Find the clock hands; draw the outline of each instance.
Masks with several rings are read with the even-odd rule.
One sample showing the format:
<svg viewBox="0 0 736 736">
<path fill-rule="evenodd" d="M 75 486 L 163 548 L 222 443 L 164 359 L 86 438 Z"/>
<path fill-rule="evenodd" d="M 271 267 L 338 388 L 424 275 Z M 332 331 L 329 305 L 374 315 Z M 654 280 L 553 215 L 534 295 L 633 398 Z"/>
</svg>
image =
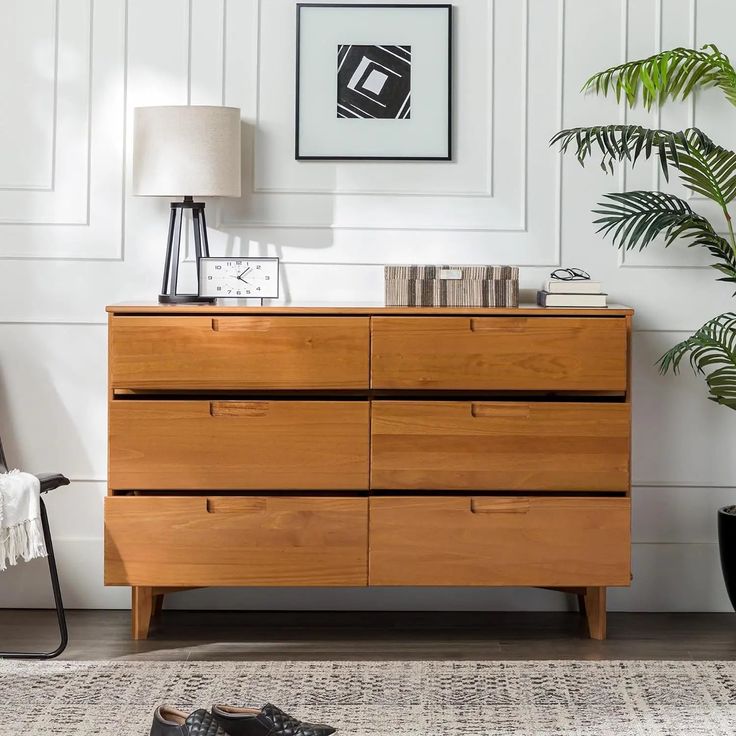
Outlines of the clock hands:
<svg viewBox="0 0 736 736">
<path fill-rule="evenodd" d="M 242 281 L 247 284 L 249 283 L 244 279 L 242 277 L 252 269 L 249 267 L 239 275 L 238 274 L 237 279 Z"/>
</svg>

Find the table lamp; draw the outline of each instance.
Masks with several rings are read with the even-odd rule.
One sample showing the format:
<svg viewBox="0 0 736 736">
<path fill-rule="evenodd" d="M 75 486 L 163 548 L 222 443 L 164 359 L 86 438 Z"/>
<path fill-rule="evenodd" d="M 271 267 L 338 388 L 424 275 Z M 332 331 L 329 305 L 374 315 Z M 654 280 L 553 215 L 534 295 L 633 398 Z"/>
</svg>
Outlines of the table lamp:
<svg viewBox="0 0 736 736">
<path fill-rule="evenodd" d="M 135 108 L 134 120 L 133 195 L 165 196 L 184 199 L 171 203 L 170 217 L 160 303 L 178 303 L 213 300 L 200 298 L 197 294 L 178 294 L 181 235 L 184 211 L 191 210 L 197 260 L 209 256 L 209 250 L 204 203 L 195 201 L 193 197 L 239 197 L 241 193 L 241 145 L 240 112 L 238 108 L 215 106 L 158 106 Z"/>
</svg>

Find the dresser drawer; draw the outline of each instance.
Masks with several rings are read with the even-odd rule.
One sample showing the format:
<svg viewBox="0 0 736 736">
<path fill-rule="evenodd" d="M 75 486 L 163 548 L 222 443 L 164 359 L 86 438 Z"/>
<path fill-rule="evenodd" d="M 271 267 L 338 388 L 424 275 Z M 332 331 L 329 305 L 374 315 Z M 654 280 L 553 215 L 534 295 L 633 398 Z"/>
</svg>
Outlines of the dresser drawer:
<svg viewBox="0 0 736 736">
<path fill-rule="evenodd" d="M 105 585 L 163 586 L 229 586 L 234 585 L 273 586 L 365 586 L 367 581 L 367 499 L 353 498 L 185 497 L 109 497 L 105 499 Z"/>
<path fill-rule="evenodd" d="M 466 490 L 577 491 L 626 491 L 629 487 L 630 410 L 628 405 L 610 403 L 377 401 L 372 404 L 371 487 L 376 489 L 415 490 Z"/>
<path fill-rule="evenodd" d="M 368 401 L 178 401 L 118 400 L 111 402 L 109 412 L 109 484 L 111 489 L 154 490 L 329 490 L 367 489 L 368 485 L 369 421 Z"/>
<path fill-rule="evenodd" d="M 375 317 L 372 321 L 372 387 L 378 389 L 516 390 L 581 391 L 625 392 L 627 384 L 627 324 L 625 318 L 591 317 L 510 317 L 473 318 L 453 317 Z"/>
<path fill-rule="evenodd" d="M 151 389 L 357 389 L 368 387 L 369 363 L 369 319 L 346 317 L 296 317 L 286 316 L 140 317 L 114 316 L 111 321 L 110 340 L 110 379 L 112 388 Z"/>
<path fill-rule="evenodd" d="M 630 584 L 630 502 L 628 498 L 538 497 L 403 497 L 399 498 L 371 498 L 370 503 L 370 545 L 369 584 L 377 586 L 404 585 L 435 586 L 624 586 Z"/>
</svg>

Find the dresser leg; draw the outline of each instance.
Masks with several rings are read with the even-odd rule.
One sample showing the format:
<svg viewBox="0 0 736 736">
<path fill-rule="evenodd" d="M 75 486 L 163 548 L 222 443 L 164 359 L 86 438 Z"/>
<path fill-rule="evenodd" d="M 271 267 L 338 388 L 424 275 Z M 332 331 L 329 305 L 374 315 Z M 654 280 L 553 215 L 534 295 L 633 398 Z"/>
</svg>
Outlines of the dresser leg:
<svg viewBox="0 0 736 736">
<path fill-rule="evenodd" d="M 579 613 L 586 617 L 585 595 L 584 592 L 580 594 L 577 594 L 577 599 Z"/>
<path fill-rule="evenodd" d="M 160 617 L 162 612 L 164 600 L 164 594 L 158 593 L 153 596 L 153 608 L 152 619 L 157 621 Z"/>
<path fill-rule="evenodd" d="M 586 617 L 590 638 L 598 640 L 606 640 L 606 587 L 588 587 L 583 595 L 578 597 L 581 607 L 581 611 Z"/>
<path fill-rule="evenodd" d="M 147 639 L 154 608 L 154 603 L 153 588 L 136 586 L 132 588 L 132 605 L 131 609 L 132 631 L 132 638 L 135 640 L 143 640 Z"/>
</svg>

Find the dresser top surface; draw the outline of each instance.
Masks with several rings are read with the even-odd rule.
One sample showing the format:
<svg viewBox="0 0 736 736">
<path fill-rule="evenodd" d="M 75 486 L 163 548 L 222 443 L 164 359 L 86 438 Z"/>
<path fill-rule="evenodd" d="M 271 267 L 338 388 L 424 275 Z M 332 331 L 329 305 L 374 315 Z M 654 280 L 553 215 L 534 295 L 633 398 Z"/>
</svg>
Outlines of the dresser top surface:
<svg viewBox="0 0 736 736">
<path fill-rule="evenodd" d="M 237 305 L 189 304 L 163 305 L 153 302 L 141 302 L 111 305 L 106 307 L 107 312 L 114 315 L 222 315 L 244 316 L 285 315 L 321 315 L 330 316 L 351 315 L 442 316 L 574 316 L 617 317 L 634 315 L 634 309 L 613 303 L 606 308 L 558 308 L 540 307 L 534 304 L 522 304 L 518 307 L 508 308 L 466 307 L 389 307 L 377 304 L 320 304 L 245 306 Z"/>
</svg>

